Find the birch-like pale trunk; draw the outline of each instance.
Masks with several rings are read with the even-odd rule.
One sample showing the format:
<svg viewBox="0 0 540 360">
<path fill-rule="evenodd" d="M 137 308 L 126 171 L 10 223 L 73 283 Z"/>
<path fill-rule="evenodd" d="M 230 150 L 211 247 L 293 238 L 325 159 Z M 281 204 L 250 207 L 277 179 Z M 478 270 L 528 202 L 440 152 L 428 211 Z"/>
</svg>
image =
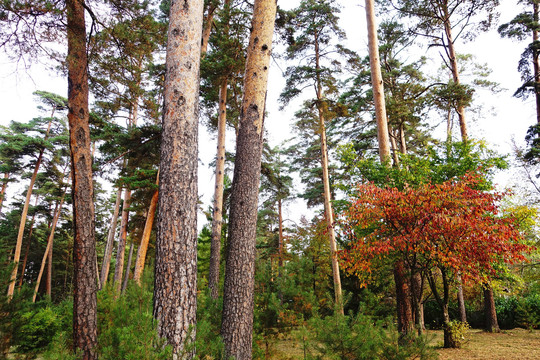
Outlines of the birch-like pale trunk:
<svg viewBox="0 0 540 360">
<path fill-rule="evenodd" d="M 113 249 L 114 242 L 114 238 L 116 231 L 120 205 L 122 198 L 122 187 L 119 187 L 117 193 L 115 205 L 111 221 L 106 245 L 101 269 L 100 280 L 100 284 L 101 288 L 104 288 L 107 282 L 108 278 Z"/>
<path fill-rule="evenodd" d="M 216 160 L 215 181 L 214 204 L 212 218 L 212 224 L 211 247 L 208 285 L 210 289 L 211 298 L 217 299 L 219 291 L 220 264 L 221 242 L 221 234 L 223 214 L 223 195 L 225 168 L 225 148 L 226 126 L 227 79 L 224 79 L 221 84 L 219 95 L 218 122 L 218 139 Z"/>
</svg>

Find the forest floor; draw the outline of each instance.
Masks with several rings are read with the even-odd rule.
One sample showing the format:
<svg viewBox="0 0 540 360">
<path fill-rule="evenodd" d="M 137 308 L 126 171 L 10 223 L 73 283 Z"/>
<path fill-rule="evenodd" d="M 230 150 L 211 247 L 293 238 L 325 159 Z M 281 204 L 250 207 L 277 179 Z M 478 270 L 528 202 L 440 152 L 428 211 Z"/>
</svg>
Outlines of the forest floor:
<svg viewBox="0 0 540 360">
<path fill-rule="evenodd" d="M 438 330 L 436 331 L 428 331 L 428 337 L 431 338 L 431 345 L 435 348 L 439 355 L 439 360 L 467 360 L 471 359 L 480 360 L 509 360 L 513 359 L 526 360 L 536 360 L 540 359 L 540 330 L 529 331 L 529 330 L 516 328 L 511 330 L 504 330 L 500 333 L 489 333 L 476 329 L 469 330 L 468 335 L 468 339 L 461 349 L 446 349 L 442 348 L 443 342 L 443 332 Z M 303 359 L 304 357 L 301 345 L 297 341 L 294 336 L 290 336 L 275 343 L 269 350 L 272 359 Z"/>
</svg>

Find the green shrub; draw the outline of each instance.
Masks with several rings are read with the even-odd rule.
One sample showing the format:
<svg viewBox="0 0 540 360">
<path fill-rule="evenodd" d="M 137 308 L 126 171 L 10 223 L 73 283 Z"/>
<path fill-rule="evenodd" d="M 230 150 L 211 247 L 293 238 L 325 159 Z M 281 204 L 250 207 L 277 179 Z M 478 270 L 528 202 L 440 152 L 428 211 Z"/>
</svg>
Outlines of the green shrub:
<svg viewBox="0 0 540 360">
<path fill-rule="evenodd" d="M 16 351 L 19 353 L 28 354 L 36 354 L 39 352 L 44 350 L 52 341 L 60 327 L 60 319 L 53 309 L 49 305 L 47 307 L 27 312 L 22 315 L 20 327 L 13 335 L 14 343 L 17 347 Z"/>
<path fill-rule="evenodd" d="M 516 318 L 516 311 L 518 303 L 517 299 L 514 295 L 509 297 L 499 297 L 495 299 L 495 308 L 496 308 L 498 324 L 501 329 L 511 329 L 517 327 Z"/>
<path fill-rule="evenodd" d="M 466 340 L 467 331 L 471 328 L 467 322 L 462 322 L 458 320 L 452 320 L 446 325 L 448 326 L 451 339 L 450 341 L 454 346 L 456 348 L 460 348 Z"/>
<path fill-rule="evenodd" d="M 308 322 L 313 331 L 314 338 L 312 342 L 310 355 L 312 359 L 368 360 L 374 359 L 389 360 L 403 360 L 412 358 L 425 359 L 436 359 L 436 352 L 428 346 L 428 341 L 423 337 L 412 337 L 403 341 L 398 341 L 399 336 L 397 331 L 390 322 L 374 321 L 373 318 L 362 314 L 345 316 L 337 313 L 324 319 L 315 317 Z"/>
<path fill-rule="evenodd" d="M 540 328 L 540 294 L 531 294 L 518 300 L 516 308 L 516 318 L 518 326 L 527 328 L 534 329 Z"/>
</svg>

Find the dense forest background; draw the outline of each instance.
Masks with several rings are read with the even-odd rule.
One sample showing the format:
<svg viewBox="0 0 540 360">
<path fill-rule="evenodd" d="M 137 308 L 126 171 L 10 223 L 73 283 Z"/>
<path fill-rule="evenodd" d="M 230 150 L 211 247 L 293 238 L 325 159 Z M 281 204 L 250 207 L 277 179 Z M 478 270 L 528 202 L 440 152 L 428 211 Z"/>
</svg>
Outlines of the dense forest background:
<svg viewBox="0 0 540 360">
<path fill-rule="evenodd" d="M 80 1 L 26 0 L 0 3 L 1 74 L 0 161 L 1 184 L 0 229 L 2 296 L 0 300 L 0 357 L 148 359 L 189 358 L 280 358 L 276 349 L 281 341 L 293 339 L 295 355 L 306 358 L 375 359 L 436 358 L 436 353 L 425 334 L 426 329 L 443 329 L 443 347 L 460 347 L 470 327 L 492 332 L 519 327 L 536 330 L 540 325 L 540 290 L 538 241 L 540 84 L 538 1 L 375 1 L 377 33 L 365 23 L 371 1 L 306 0 L 285 2 L 229 0 L 157 1 L 128 0 Z M 73 93 L 81 90 L 90 97 L 86 109 Z"/>
</svg>

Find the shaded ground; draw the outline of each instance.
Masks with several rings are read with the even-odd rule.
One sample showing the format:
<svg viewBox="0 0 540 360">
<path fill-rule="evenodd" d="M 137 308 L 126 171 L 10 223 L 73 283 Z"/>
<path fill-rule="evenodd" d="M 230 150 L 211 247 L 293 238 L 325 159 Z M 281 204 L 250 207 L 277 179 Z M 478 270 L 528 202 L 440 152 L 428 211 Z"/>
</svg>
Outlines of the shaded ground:
<svg viewBox="0 0 540 360">
<path fill-rule="evenodd" d="M 540 360 L 540 330 L 531 331 L 523 329 L 506 330 L 500 333 L 493 334 L 474 329 L 468 331 L 468 340 L 461 349 L 442 349 L 443 335 L 442 331 L 429 331 L 428 336 L 432 337 L 431 343 L 437 350 L 440 360 L 467 360 L 471 359 L 480 360 L 509 360 L 513 359 L 526 360 Z M 279 340 L 272 344 L 269 344 L 268 353 L 271 359 L 304 359 L 301 342 L 292 333 L 284 338 Z"/>
</svg>

